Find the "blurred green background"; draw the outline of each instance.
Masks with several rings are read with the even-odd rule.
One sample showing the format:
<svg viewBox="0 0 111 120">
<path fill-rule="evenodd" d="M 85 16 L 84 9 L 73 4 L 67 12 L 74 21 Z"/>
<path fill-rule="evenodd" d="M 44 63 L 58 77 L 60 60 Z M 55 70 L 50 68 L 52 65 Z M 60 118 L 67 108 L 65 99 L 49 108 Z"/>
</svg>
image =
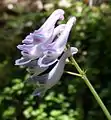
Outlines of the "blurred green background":
<svg viewBox="0 0 111 120">
<path fill-rule="evenodd" d="M 96 6 L 88 6 L 87 1 L 67 0 L 30 0 L 1 0 L 0 3 L 0 120 L 107 120 L 98 104 L 87 87 L 81 79 L 70 75 L 65 73 L 64 74 L 58 84 L 48 91 L 47 92 L 43 99 L 37 97 L 33 97 L 31 94 L 34 90 L 33 86 L 28 85 L 24 84 L 24 80 L 25 80 L 28 74 L 25 68 L 16 66 L 14 65 L 14 61 L 20 57 L 20 51 L 16 47 L 28 34 L 41 26 L 49 15 L 57 8 L 61 8 L 65 10 L 65 23 L 70 16 L 77 16 L 77 23 L 73 28 L 69 37 L 69 42 L 72 46 L 76 46 L 79 50 L 79 51 L 75 58 L 82 68 L 87 71 L 87 75 L 92 84 L 102 99 L 111 114 L 111 5 L 109 0 L 109 3 L 103 3 Z M 76 72 L 75 68 L 67 64 L 65 70 Z"/>
</svg>

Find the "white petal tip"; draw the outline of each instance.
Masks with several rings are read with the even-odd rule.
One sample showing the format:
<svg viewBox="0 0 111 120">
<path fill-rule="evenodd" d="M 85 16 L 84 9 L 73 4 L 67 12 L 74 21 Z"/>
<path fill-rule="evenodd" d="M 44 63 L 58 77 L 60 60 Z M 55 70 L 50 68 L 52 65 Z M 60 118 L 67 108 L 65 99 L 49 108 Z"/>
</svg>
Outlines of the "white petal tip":
<svg viewBox="0 0 111 120">
<path fill-rule="evenodd" d="M 75 18 L 74 16 L 70 18 L 70 22 L 74 24 L 76 21 L 76 16 Z"/>
<path fill-rule="evenodd" d="M 32 60 L 27 58 L 28 59 L 26 59 L 22 57 L 21 58 L 16 60 L 15 63 L 15 65 L 24 65 L 30 62 Z"/>
<path fill-rule="evenodd" d="M 79 50 L 75 47 L 71 47 L 71 54 L 73 55 L 77 53 L 78 51 Z"/>
<path fill-rule="evenodd" d="M 63 9 L 58 9 L 53 12 L 58 13 L 64 14 L 65 13 Z"/>
</svg>

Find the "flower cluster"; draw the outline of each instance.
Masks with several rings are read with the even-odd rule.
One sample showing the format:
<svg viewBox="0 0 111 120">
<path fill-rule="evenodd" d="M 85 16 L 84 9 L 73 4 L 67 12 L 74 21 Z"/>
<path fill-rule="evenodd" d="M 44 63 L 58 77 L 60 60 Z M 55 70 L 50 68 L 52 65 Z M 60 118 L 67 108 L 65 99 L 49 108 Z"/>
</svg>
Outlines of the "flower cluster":
<svg viewBox="0 0 111 120">
<path fill-rule="evenodd" d="M 76 21 L 76 19 L 75 17 L 71 17 L 66 24 L 61 24 L 56 27 L 55 26 L 56 22 L 59 20 L 63 20 L 64 18 L 64 12 L 62 9 L 58 9 L 54 11 L 46 21 L 39 29 L 34 31 L 34 32 L 29 34 L 22 42 L 23 44 L 16 47 L 20 50 L 21 50 L 22 57 L 19 59 L 15 61 L 15 65 L 22 65 L 28 67 L 28 71 L 32 74 L 31 75 L 26 82 L 35 84 L 39 83 L 40 85 L 40 87 L 39 87 L 34 91 L 33 95 L 36 95 L 43 96 L 46 91 L 58 82 L 62 75 L 64 70 L 65 62 L 66 58 L 73 54 L 77 53 L 78 49 L 74 47 L 68 48 L 65 52 L 64 48 L 65 49 L 70 31 L 73 25 Z M 46 70 L 50 68 L 50 66 L 53 66 L 49 72 L 47 73 L 45 73 Z"/>
</svg>

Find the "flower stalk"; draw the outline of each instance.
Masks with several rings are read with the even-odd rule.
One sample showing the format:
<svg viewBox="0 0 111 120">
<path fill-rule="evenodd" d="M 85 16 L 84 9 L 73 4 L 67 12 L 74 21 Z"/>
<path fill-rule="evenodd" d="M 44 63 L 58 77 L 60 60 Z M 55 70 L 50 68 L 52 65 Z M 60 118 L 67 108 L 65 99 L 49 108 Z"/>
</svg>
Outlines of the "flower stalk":
<svg viewBox="0 0 111 120">
<path fill-rule="evenodd" d="M 75 73 L 68 71 L 63 71 L 68 74 L 73 75 L 80 77 L 81 77 L 83 76 L 77 73 Z"/>
<path fill-rule="evenodd" d="M 80 75 L 80 76 L 84 81 L 90 90 L 97 102 L 103 111 L 108 120 L 111 120 L 111 116 L 109 112 L 106 107 L 97 93 L 94 88 L 91 84 L 87 77 L 85 73 L 79 66 L 73 57 L 69 57 L 71 58 L 71 64 L 75 66 Z M 74 74 L 71 72 L 72 75 L 76 75 Z M 70 75 L 70 72 L 69 73 Z"/>
</svg>

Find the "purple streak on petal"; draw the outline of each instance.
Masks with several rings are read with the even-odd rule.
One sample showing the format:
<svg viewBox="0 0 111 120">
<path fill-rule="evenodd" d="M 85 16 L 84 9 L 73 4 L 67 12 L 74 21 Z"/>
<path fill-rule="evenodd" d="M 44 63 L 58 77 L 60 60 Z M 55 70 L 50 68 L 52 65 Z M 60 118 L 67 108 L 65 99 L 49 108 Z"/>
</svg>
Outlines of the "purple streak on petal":
<svg viewBox="0 0 111 120">
<path fill-rule="evenodd" d="M 41 32 L 37 30 L 35 30 L 33 34 L 33 39 L 35 44 L 38 44 L 44 42 L 45 38 L 44 34 Z"/>
<path fill-rule="evenodd" d="M 42 27 L 37 30 L 36 30 L 32 33 L 31 33 L 27 36 L 26 37 L 26 38 L 21 42 L 25 44 L 21 45 L 18 45 L 17 48 L 21 50 L 21 54 L 25 57 L 27 57 L 31 59 L 32 60 L 37 58 L 41 56 L 44 50 L 44 48 L 42 51 L 42 46 L 47 45 L 45 44 L 51 43 L 53 39 L 52 40 L 52 36 L 54 31 L 55 24 L 57 21 L 57 20 L 61 19 L 61 20 L 63 19 L 64 11 L 61 9 L 57 9 L 59 10 L 55 10 L 51 15 L 42 26 Z M 38 44 L 41 43 L 43 44 Z"/>
<path fill-rule="evenodd" d="M 53 34 L 55 25 L 57 21 L 58 20 L 63 18 L 64 12 L 62 9 L 57 9 L 59 10 L 55 10 L 46 21 L 38 30 L 36 30 L 34 34 L 36 33 L 35 37 L 33 38 L 37 38 L 35 40 L 37 43 L 37 40 L 42 41 L 47 44 L 53 41 L 52 40 L 51 38 Z"/>
</svg>

